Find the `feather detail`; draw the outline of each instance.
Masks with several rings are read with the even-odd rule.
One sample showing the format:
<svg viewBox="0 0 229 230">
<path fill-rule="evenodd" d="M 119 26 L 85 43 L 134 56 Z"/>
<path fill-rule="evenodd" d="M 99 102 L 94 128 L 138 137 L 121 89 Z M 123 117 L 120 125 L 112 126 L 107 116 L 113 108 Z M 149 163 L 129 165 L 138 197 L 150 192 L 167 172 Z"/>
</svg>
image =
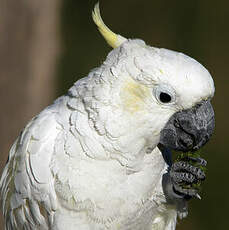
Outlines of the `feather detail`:
<svg viewBox="0 0 229 230">
<path fill-rule="evenodd" d="M 118 35 L 113 32 L 107 27 L 103 21 L 100 13 L 99 2 L 95 5 L 94 10 L 92 13 L 92 17 L 96 25 L 97 25 L 100 32 L 107 42 L 112 48 L 115 48 L 119 46 L 124 42 L 128 40 L 120 35 Z"/>
</svg>

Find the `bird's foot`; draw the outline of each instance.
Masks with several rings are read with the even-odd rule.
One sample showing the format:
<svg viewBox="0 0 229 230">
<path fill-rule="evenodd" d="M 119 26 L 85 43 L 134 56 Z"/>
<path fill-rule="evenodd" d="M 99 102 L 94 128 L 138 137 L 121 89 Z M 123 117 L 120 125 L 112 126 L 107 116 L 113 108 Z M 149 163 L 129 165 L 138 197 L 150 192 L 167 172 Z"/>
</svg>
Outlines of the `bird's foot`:
<svg viewBox="0 0 229 230">
<path fill-rule="evenodd" d="M 200 197 L 198 193 L 200 189 L 201 182 L 205 180 L 205 168 L 207 164 L 207 162 L 203 159 L 199 157 L 197 157 L 187 156 L 189 155 L 182 157 L 182 159 L 173 163 L 169 172 L 174 193 L 176 193 L 176 195 L 180 196 L 188 200 L 193 197 L 196 197 L 200 199 Z"/>
</svg>

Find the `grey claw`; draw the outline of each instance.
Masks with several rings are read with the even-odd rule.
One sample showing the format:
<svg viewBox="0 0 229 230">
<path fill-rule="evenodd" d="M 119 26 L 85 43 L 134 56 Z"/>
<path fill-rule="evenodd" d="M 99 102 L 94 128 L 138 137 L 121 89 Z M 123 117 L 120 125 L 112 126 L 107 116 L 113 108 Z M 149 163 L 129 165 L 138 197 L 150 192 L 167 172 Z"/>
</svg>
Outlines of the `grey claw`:
<svg viewBox="0 0 229 230">
<path fill-rule="evenodd" d="M 178 212 L 178 215 L 179 219 L 182 219 L 187 217 L 188 213 L 188 211 L 184 212 Z"/>
</svg>

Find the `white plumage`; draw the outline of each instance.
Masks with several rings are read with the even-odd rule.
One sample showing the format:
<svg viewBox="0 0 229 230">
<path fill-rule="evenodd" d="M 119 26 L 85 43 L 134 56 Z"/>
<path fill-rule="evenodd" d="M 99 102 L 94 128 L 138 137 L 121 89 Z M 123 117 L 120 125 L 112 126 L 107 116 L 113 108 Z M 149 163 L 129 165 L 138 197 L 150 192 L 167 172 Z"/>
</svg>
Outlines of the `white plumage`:
<svg viewBox="0 0 229 230">
<path fill-rule="evenodd" d="M 149 47 L 141 40 L 128 40 L 123 38 L 122 42 L 118 47 L 111 51 L 106 60 L 100 67 L 91 71 L 87 77 L 77 81 L 67 94 L 59 98 L 28 123 L 10 150 L 9 159 L 4 170 L 0 183 L 3 213 L 5 218 L 5 230 L 26 229 L 41 230 L 45 229 L 62 230 L 66 228 L 70 230 L 101 230 L 105 229 L 136 230 L 170 230 L 175 229 L 177 213 L 177 207 L 167 203 L 162 186 L 162 176 L 167 172 L 168 166 L 157 146 L 160 138 L 160 132 L 168 120 L 175 112 L 189 108 L 202 100 L 213 96 L 214 88 L 212 78 L 206 69 L 197 62 L 183 54 L 163 49 Z M 173 98 L 172 103 L 164 104 L 159 101 L 157 93 L 164 89 L 171 94 Z"/>
</svg>

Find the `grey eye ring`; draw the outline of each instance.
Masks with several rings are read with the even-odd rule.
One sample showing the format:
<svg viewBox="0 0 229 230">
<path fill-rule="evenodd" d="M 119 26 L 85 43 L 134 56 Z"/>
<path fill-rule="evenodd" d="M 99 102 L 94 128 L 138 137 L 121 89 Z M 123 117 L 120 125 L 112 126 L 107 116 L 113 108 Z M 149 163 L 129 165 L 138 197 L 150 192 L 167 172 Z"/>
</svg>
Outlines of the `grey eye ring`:
<svg viewBox="0 0 229 230">
<path fill-rule="evenodd" d="M 176 96 L 175 98 L 175 93 L 174 89 L 170 86 L 166 84 L 162 84 L 164 85 L 157 85 L 154 89 L 154 93 L 155 97 L 159 103 L 164 104 L 171 104 L 175 102 Z"/>
</svg>

